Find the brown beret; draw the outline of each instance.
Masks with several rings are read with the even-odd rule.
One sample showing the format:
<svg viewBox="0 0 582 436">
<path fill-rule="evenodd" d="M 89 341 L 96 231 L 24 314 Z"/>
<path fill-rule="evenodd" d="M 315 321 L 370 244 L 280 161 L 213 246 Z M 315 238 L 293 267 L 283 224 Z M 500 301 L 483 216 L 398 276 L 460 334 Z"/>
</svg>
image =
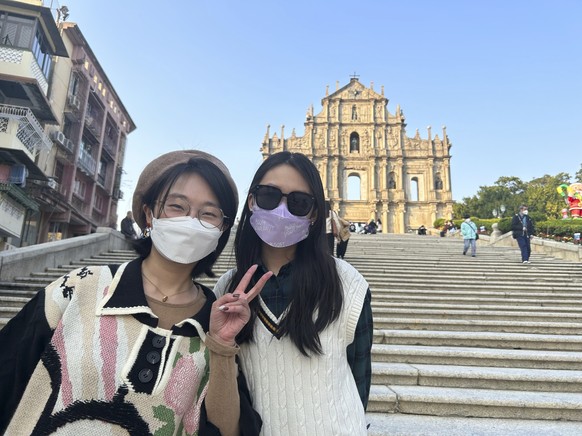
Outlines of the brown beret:
<svg viewBox="0 0 582 436">
<path fill-rule="evenodd" d="M 238 209 L 238 193 L 236 185 L 224 163 L 217 158 L 205 152 L 197 150 L 181 150 L 167 153 L 162 155 L 155 159 L 146 166 L 139 177 L 133 197 L 132 207 L 134 219 L 142 229 L 147 228 L 145 214 L 143 210 L 143 196 L 156 180 L 169 169 L 177 165 L 186 163 L 192 158 L 201 158 L 209 161 L 218 167 L 223 173 L 234 192 L 236 202 L 235 209 Z"/>
</svg>

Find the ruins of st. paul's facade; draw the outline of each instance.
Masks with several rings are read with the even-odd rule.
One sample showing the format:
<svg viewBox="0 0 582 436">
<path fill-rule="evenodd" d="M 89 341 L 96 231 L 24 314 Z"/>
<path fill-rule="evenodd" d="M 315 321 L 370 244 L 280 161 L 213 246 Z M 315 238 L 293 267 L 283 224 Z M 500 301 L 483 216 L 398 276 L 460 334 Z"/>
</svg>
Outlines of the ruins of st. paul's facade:
<svg viewBox="0 0 582 436">
<path fill-rule="evenodd" d="M 450 143 L 444 126 L 441 139 L 438 134 L 433 137 L 429 126 L 427 139 L 422 139 L 417 129 L 414 137 L 407 137 L 405 118 L 399 104 L 393 114 L 388 111 L 383 86 L 380 94 L 375 92 L 372 85 L 368 89 L 354 76 L 348 84 L 331 94 L 326 90 L 321 112 L 314 116 L 312 107 L 307 111 L 304 136 L 296 136 L 294 129 L 289 138 L 284 138 L 284 127 L 281 128 L 281 138 L 275 132 L 271 138 L 268 126 L 262 145 L 263 160 L 274 153 L 284 150 L 303 153 L 313 161 L 320 173 L 326 198 L 330 200 L 333 209 L 346 219 L 353 222 L 367 222 L 372 219 L 381 219 L 384 232 L 402 233 L 415 229 L 421 225 L 430 226 L 436 218 L 452 218 L 452 202 L 450 171 Z"/>
</svg>

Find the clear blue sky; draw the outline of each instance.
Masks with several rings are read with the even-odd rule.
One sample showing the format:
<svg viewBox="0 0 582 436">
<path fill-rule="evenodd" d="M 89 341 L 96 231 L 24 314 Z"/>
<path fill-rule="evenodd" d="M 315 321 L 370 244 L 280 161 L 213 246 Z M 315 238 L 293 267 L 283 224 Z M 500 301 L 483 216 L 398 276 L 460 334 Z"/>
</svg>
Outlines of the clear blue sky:
<svg viewBox="0 0 582 436">
<path fill-rule="evenodd" d="M 279 134 L 282 123 L 288 137 L 294 127 L 298 136 L 304 133 L 303 121 L 309 104 L 319 113 L 327 84 L 333 92 L 337 80 L 343 87 L 355 70 L 365 86 L 384 87 L 391 114 L 399 103 L 407 119 L 407 135 L 413 137 L 417 128 L 425 139 L 428 124 L 441 137 L 441 125 L 446 125 L 451 142 L 453 199 L 458 200 L 476 194 L 480 186 L 490 185 L 501 176 L 516 176 L 525 181 L 547 174 L 566 172 L 573 176 L 582 163 L 582 0 L 401 1 L 379 0 L 343 1 L 217 1 L 177 0 L 170 2 L 149 2 L 133 0 L 53 0 L 53 8 L 66 4 L 70 11 L 69 21 L 76 21 L 138 127 L 129 137 L 122 188 L 127 199 L 120 206 L 120 220 L 129 206 L 135 183 L 143 167 L 157 155 L 176 149 L 197 148 L 213 153 L 229 166 L 243 199 L 253 174 L 261 161 L 260 148 L 268 123 Z"/>
</svg>

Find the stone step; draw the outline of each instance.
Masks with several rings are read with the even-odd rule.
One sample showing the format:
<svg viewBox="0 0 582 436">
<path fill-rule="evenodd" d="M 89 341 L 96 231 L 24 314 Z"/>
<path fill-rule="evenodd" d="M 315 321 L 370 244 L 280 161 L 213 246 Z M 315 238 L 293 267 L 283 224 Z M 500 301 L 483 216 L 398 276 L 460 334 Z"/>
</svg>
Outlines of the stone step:
<svg viewBox="0 0 582 436">
<path fill-rule="evenodd" d="M 372 305 L 376 313 L 380 313 L 384 310 L 399 309 L 397 310 L 413 309 L 417 309 L 441 311 L 442 310 L 447 311 L 451 310 L 458 311 L 474 311 L 476 310 L 488 312 L 495 312 L 516 311 L 516 309 L 524 313 L 537 313 L 541 311 L 553 313 L 582 314 L 582 306 L 578 306 L 566 305 L 562 306 L 544 305 L 539 304 L 535 305 L 530 300 L 529 304 L 522 304 L 517 309 L 512 301 L 505 300 L 502 304 L 464 304 L 458 301 L 450 301 L 439 303 L 432 303 L 425 300 L 406 302 L 377 302 Z"/>
<path fill-rule="evenodd" d="M 381 307 L 395 303 L 399 303 L 415 305 L 422 304 L 436 304 L 461 305 L 465 303 L 486 304 L 521 306 L 528 306 L 535 305 L 545 307 L 551 306 L 556 307 L 574 307 L 580 303 L 580 298 L 572 298 L 573 294 L 548 294 L 542 299 L 539 294 L 532 294 L 515 296 L 501 292 L 495 293 L 462 293 L 436 292 L 432 293 L 426 292 L 421 295 L 410 295 L 410 293 L 386 291 L 374 292 L 372 303 L 372 307 Z M 582 291 L 579 295 L 582 297 Z"/>
<path fill-rule="evenodd" d="M 377 362 L 372 362 L 372 383 L 376 385 L 410 385 L 480 389 L 514 390 L 548 392 L 569 392 L 582 393 L 582 371 L 568 370 L 549 370 L 525 368 L 511 368 L 441 365 L 390 363 Z"/>
<path fill-rule="evenodd" d="M 476 322 L 483 320 L 488 321 L 510 321 L 514 320 L 516 323 L 523 322 L 541 322 L 582 323 L 582 313 L 577 313 L 553 312 L 547 311 L 543 308 L 536 312 L 516 310 L 510 307 L 505 310 L 465 310 L 452 307 L 446 310 L 438 309 L 407 309 L 379 307 L 374 309 L 374 314 L 383 317 L 389 317 L 395 320 L 400 317 L 420 319 L 435 320 L 445 319 L 448 320 L 470 320 Z"/>
<path fill-rule="evenodd" d="M 3 307 L 15 307 L 20 308 L 26 304 L 30 299 L 30 298 L 19 296 L 5 296 L 0 294 L 0 309 L 1 311 Z"/>
<path fill-rule="evenodd" d="M 484 348 L 441 346 L 425 346 L 403 345 L 374 344 L 372 348 L 373 361 L 378 362 L 442 365 L 454 365 L 488 367 L 523 368 L 565 370 L 582 370 L 582 352 L 547 350 L 543 352 L 536 350 L 519 350 Z"/>
<path fill-rule="evenodd" d="M 506 349 L 546 350 L 567 351 L 582 351 L 582 335 L 576 335 L 525 334 L 521 333 L 487 332 L 432 331 L 418 330 L 390 330 L 374 329 L 374 343 L 380 344 L 403 345 L 442 346 L 487 348 Z"/>
<path fill-rule="evenodd" d="M 16 306 L 12 306 L 0 305 L 0 318 L 6 318 L 10 319 L 16 315 L 21 309 L 21 307 Z"/>
<path fill-rule="evenodd" d="M 402 330 L 437 330 L 456 331 L 481 332 L 486 331 L 495 332 L 518 333 L 545 334 L 555 334 L 578 335 L 582 334 L 582 323 L 556 322 L 517 321 L 497 320 L 447 319 L 409 318 L 405 317 L 393 318 L 380 317 L 376 315 L 374 317 L 374 327 L 379 329 Z"/>
<path fill-rule="evenodd" d="M 372 412 L 415 414 L 424 415 L 532 419 L 582 421 L 582 394 L 576 393 L 552 392 L 533 392 L 501 390 L 450 388 L 396 385 L 388 387 L 374 385 L 371 390 L 367 411 Z"/>
<path fill-rule="evenodd" d="M 367 413 L 366 417 L 370 425 L 367 436 L 501 436 L 580 436 L 582 432 L 582 424 L 575 422 L 517 419 L 475 418 L 448 416 L 427 416 L 411 414 L 386 413 Z"/>
<path fill-rule="evenodd" d="M 545 292 L 553 291 L 564 292 L 580 292 L 581 286 L 572 283 L 563 286 L 559 286 L 552 284 L 529 284 L 518 282 L 505 282 L 501 283 L 485 282 L 475 282 L 459 280 L 457 281 L 434 281 L 430 280 L 430 290 L 446 290 L 469 291 L 496 291 L 517 292 L 521 291 L 528 292 L 536 291 Z M 401 279 L 395 279 L 374 281 L 366 279 L 372 290 L 381 289 L 388 289 L 395 288 L 413 290 L 422 289 L 427 286 L 426 280 L 424 281 Z"/>
<path fill-rule="evenodd" d="M 33 283 L 31 282 L 3 281 L 5 282 L 0 282 L 0 290 L 4 290 L 4 291 L 8 290 L 16 292 L 23 291 L 29 292 L 30 291 L 37 291 L 45 287 L 46 285 L 40 282 Z"/>
</svg>

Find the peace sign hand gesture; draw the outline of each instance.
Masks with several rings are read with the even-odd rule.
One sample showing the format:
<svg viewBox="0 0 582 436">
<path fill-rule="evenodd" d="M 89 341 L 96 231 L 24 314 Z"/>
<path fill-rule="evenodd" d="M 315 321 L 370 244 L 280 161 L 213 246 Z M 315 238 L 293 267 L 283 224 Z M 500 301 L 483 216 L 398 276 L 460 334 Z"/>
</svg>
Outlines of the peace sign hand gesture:
<svg viewBox="0 0 582 436">
<path fill-rule="evenodd" d="M 247 293 L 245 290 L 250 282 L 258 266 L 254 264 L 245 274 L 236 288 L 232 293 L 228 293 L 220 297 L 213 303 L 211 311 L 209 332 L 211 336 L 229 345 L 234 345 L 236 336 L 242 329 L 250 319 L 250 309 L 248 303 L 254 299 L 260 292 L 264 285 L 273 274 L 271 271 L 265 273 L 253 287 Z"/>
</svg>

